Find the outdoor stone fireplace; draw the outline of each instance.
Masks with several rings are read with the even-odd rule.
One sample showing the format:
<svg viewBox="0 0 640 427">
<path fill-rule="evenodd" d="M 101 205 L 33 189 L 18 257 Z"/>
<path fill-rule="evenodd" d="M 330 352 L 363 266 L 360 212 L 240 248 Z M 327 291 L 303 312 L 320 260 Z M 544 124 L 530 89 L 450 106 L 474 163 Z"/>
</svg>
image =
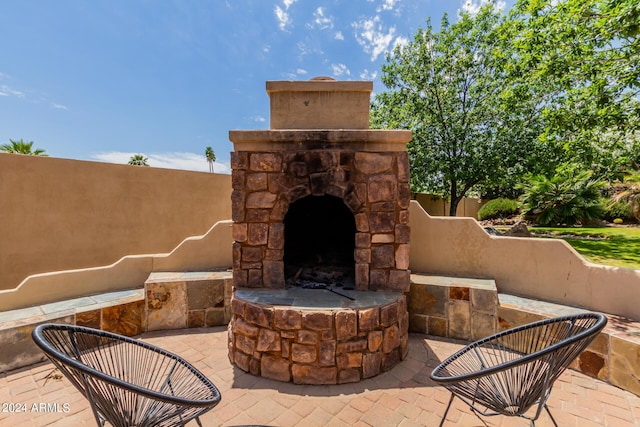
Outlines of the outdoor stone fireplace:
<svg viewBox="0 0 640 427">
<path fill-rule="evenodd" d="M 232 154 L 233 278 L 232 317 L 229 327 L 229 357 L 236 366 L 253 374 L 284 381 L 308 384 L 330 384 L 359 381 L 390 369 L 407 355 L 408 316 L 405 294 L 410 287 L 409 253 L 409 170 L 406 144 L 411 138 L 411 131 L 369 129 L 369 107 L 372 82 L 340 82 L 325 78 L 308 81 L 270 81 L 266 84 L 271 104 L 271 125 L 269 130 L 230 131 L 229 136 L 234 145 Z"/>
</svg>

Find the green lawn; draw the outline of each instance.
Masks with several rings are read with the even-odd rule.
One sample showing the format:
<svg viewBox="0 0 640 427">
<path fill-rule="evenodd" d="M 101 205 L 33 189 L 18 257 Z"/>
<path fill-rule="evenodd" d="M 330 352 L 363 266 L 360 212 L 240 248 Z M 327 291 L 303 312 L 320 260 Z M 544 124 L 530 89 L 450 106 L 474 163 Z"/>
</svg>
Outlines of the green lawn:
<svg viewBox="0 0 640 427">
<path fill-rule="evenodd" d="M 535 234 L 550 234 L 560 236 L 589 261 L 606 265 L 636 269 L 640 269 L 640 227 L 600 227 L 560 228 L 531 227 L 530 231 Z"/>
</svg>

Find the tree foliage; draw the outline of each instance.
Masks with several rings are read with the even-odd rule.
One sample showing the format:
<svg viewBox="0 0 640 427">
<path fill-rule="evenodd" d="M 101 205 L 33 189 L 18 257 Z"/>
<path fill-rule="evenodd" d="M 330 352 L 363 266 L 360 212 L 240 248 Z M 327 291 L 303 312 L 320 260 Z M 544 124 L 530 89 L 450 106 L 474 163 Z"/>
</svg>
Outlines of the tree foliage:
<svg viewBox="0 0 640 427">
<path fill-rule="evenodd" d="M 207 161 L 209 165 L 209 171 L 213 173 L 214 171 L 214 166 L 213 166 L 216 159 L 215 153 L 211 146 L 207 146 L 205 149 L 205 156 Z"/>
<path fill-rule="evenodd" d="M 519 176 L 530 170 L 532 157 L 542 152 L 532 149 L 540 127 L 535 110 L 536 98 L 525 85 L 514 86 L 505 70 L 510 57 L 509 41 L 500 36 L 501 14 L 496 11 L 493 4 L 488 4 L 474 16 L 467 14 L 451 25 L 446 14 L 442 19 L 440 29 L 436 33 L 428 20 L 426 29 L 420 29 L 411 42 L 404 46 L 399 46 L 389 55 L 383 69 L 382 81 L 389 90 L 377 95 L 372 105 L 372 123 L 374 127 L 389 128 L 405 128 L 413 130 L 413 139 L 408 146 L 412 171 L 411 186 L 413 191 L 428 191 L 442 194 L 451 200 L 450 215 L 454 216 L 459 202 L 472 188 L 480 186 L 513 186 Z"/>
<path fill-rule="evenodd" d="M 640 127 L 640 104 L 638 98 L 640 89 L 640 2 L 627 0 L 519 0 L 512 10 L 504 29 L 513 41 L 517 61 L 510 63 L 510 74 L 522 77 L 523 84 L 539 88 L 544 98 L 544 107 L 541 112 L 545 121 L 545 128 L 538 139 L 553 148 L 555 155 L 550 164 L 550 168 L 566 162 L 577 162 L 594 171 L 596 175 L 612 180 L 637 162 L 638 140 L 634 135 Z"/>
<path fill-rule="evenodd" d="M 18 141 L 16 141 L 9 139 L 10 143 L 6 144 L 0 145 L 0 151 L 14 154 L 18 154 L 40 156 L 48 156 L 45 152 L 46 150 L 42 149 L 38 149 L 32 150 L 33 142 L 34 141 L 26 142 L 21 139 Z"/>
<path fill-rule="evenodd" d="M 141 154 L 137 154 L 132 156 L 131 156 L 129 162 L 128 160 L 128 165 L 139 166 L 147 167 L 149 166 L 148 162 L 148 158 Z"/>
</svg>

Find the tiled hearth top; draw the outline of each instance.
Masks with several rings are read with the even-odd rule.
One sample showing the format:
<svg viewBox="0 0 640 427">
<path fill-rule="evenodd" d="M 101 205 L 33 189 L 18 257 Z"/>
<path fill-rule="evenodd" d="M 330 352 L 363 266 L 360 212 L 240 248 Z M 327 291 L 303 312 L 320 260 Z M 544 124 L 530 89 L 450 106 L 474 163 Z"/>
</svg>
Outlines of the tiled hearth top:
<svg viewBox="0 0 640 427">
<path fill-rule="evenodd" d="M 402 293 L 390 291 L 363 291 L 336 289 L 335 291 L 354 299 L 352 300 L 325 289 L 288 288 L 290 289 L 235 289 L 235 298 L 250 302 L 267 305 L 284 306 L 299 309 L 317 309 L 366 308 L 383 305 L 396 301 Z"/>
</svg>

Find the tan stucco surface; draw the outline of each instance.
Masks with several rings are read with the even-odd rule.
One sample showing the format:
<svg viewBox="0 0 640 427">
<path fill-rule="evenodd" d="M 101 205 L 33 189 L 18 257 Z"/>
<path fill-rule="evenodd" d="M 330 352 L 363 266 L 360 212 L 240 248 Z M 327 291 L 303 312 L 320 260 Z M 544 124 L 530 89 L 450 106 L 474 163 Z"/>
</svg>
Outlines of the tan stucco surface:
<svg viewBox="0 0 640 427">
<path fill-rule="evenodd" d="M 126 255 L 170 252 L 187 237 L 202 235 L 216 222 L 231 217 L 230 201 L 231 177 L 226 175 L 53 158 L 16 155 L 0 153 L 0 290 L 16 288 L 28 275 L 64 270 L 110 265 Z"/>
<path fill-rule="evenodd" d="M 499 292 L 517 295 L 624 316 L 640 321 L 640 270 L 634 270 L 597 265 L 586 261 L 569 245 L 562 240 L 489 236 L 473 218 L 430 217 L 417 202 L 412 201 L 410 209 L 411 239 L 410 267 L 412 271 L 455 276 L 490 278 L 494 279 Z"/>
</svg>

